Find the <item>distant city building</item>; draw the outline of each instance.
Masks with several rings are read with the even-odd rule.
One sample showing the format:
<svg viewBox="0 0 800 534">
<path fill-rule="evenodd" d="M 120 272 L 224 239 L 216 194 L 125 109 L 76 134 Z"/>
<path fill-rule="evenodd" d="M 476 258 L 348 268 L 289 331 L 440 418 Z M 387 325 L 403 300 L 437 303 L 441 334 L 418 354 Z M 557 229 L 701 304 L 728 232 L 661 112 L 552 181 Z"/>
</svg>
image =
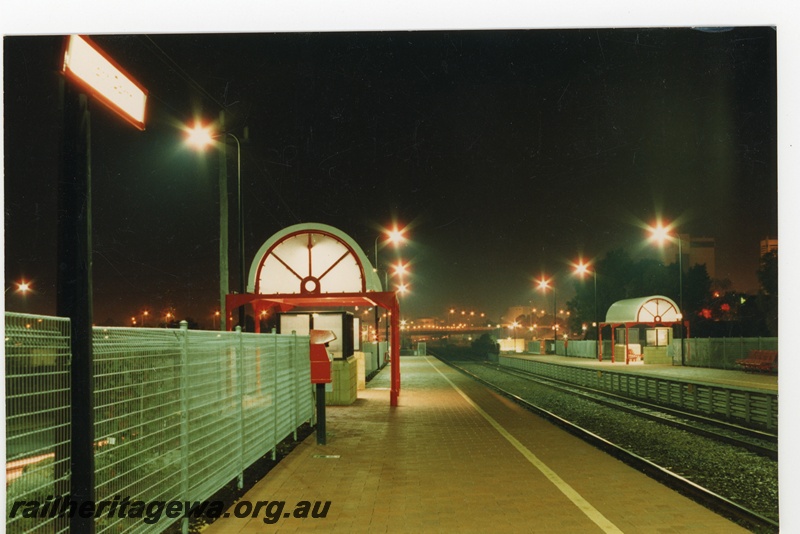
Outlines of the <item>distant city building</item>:
<svg viewBox="0 0 800 534">
<path fill-rule="evenodd" d="M 767 237 L 760 241 L 760 256 L 763 256 L 768 253 L 773 251 L 777 252 L 778 248 L 778 242 L 777 238 L 771 238 Z"/>
</svg>

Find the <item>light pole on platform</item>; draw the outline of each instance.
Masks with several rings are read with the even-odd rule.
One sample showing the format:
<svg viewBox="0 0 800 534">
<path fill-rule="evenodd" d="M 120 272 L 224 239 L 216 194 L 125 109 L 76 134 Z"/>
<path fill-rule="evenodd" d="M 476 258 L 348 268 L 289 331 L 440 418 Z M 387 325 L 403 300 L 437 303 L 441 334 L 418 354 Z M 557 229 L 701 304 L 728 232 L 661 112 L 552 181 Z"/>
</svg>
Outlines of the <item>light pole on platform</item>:
<svg viewBox="0 0 800 534">
<path fill-rule="evenodd" d="M 187 129 L 187 143 L 197 150 L 201 150 L 210 145 L 219 137 L 225 138 L 230 137 L 236 143 L 237 151 L 237 199 L 238 219 L 239 293 L 244 294 L 246 290 L 246 277 L 244 231 L 244 217 L 241 178 L 241 141 L 235 134 L 228 132 L 215 134 L 210 127 L 197 123 L 192 127 Z M 222 171 L 225 166 L 223 158 L 220 175 L 220 308 L 222 318 L 227 315 L 225 297 L 227 293 L 228 273 L 228 253 L 229 249 L 228 234 L 227 188 L 226 183 L 227 173 Z M 239 306 L 239 324 L 244 331 L 246 314 L 244 306 Z M 226 156 L 224 141 L 220 146 L 222 157 Z M 227 330 L 226 322 L 220 321 L 220 330 Z M 244 139 L 248 137 L 248 131 L 245 127 Z M 225 115 L 221 113 L 221 123 Z"/>
<path fill-rule="evenodd" d="M 575 268 L 575 272 L 582 278 L 588 273 L 592 273 L 594 284 L 594 312 L 593 317 L 594 325 L 596 330 L 595 334 L 596 340 L 596 352 L 595 357 L 598 358 L 599 350 L 599 324 L 597 314 L 597 273 L 595 269 L 589 270 L 589 265 L 582 261 L 581 260 Z"/>
<path fill-rule="evenodd" d="M 678 317 L 680 324 L 680 329 L 681 341 L 680 345 L 681 365 L 685 365 L 684 348 L 684 337 L 683 307 L 682 256 L 682 240 L 679 234 L 673 235 L 670 233 L 671 225 L 665 226 L 660 221 L 653 227 L 649 227 L 650 235 L 650 240 L 656 242 L 662 247 L 665 241 L 677 241 L 678 247 L 679 290 L 679 312 Z"/>
</svg>

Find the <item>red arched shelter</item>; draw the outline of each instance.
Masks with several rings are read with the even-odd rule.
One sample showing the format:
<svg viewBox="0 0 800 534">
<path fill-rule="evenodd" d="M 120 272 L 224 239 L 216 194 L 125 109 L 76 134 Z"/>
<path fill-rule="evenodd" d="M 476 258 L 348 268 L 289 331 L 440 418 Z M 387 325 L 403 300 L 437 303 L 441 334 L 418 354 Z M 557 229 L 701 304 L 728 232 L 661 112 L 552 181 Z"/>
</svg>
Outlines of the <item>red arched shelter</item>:
<svg viewBox="0 0 800 534">
<path fill-rule="evenodd" d="M 606 314 L 606 321 L 599 324 L 599 362 L 603 359 L 602 327 L 611 326 L 611 341 L 612 347 L 611 362 L 615 363 L 614 347 L 615 343 L 614 334 L 615 327 L 625 326 L 625 364 L 629 363 L 629 353 L 628 346 L 629 340 L 628 333 L 631 326 L 640 325 L 646 325 L 654 327 L 661 326 L 672 326 L 676 324 L 682 324 L 688 330 L 688 322 L 683 322 L 682 312 L 674 301 L 664 296 L 657 295 L 623 300 L 613 303 Z"/>
<path fill-rule="evenodd" d="M 399 355 L 400 351 L 399 302 L 396 293 L 384 290 L 376 273 L 360 246 L 346 234 L 333 227 L 317 223 L 303 223 L 286 228 L 270 237 L 262 246 L 254 257 L 249 273 L 247 293 L 226 295 L 226 311 L 251 304 L 256 318 L 256 329 L 260 327 L 258 319 L 263 313 L 285 312 L 297 307 L 336 307 L 377 306 L 387 310 L 391 321 L 391 375 L 390 404 L 397 407 L 400 390 Z"/>
</svg>

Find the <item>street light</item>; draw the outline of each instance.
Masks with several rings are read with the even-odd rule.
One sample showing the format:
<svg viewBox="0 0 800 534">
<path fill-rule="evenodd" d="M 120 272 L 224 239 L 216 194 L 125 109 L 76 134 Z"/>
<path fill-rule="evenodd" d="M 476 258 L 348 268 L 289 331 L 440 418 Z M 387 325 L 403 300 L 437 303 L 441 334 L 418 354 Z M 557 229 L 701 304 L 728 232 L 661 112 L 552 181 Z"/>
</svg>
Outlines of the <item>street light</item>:
<svg viewBox="0 0 800 534">
<path fill-rule="evenodd" d="M 238 223 L 240 278 L 239 293 L 244 294 L 246 290 L 244 231 L 244 219 L 241 180 L 241 143 L 238 137 L 230 132 L 221 133 L 214 135 L 211 129 L 196 122 L 193 127 L 187 129 L 186 143 L 197 150 L 201 150 L 213 143 L 216 138 L 221 136 L 233 138 L 237 147 L 237 191 Z M 229 245 L 227 232 L 228 222 L 227 218 L 228 214 L 227 209 L 222 209 L 223 202 L 227 204 L 227 199 L 223 197 L 223 190 L 220 189 L 220 208 L 224 216 L 224 227 L 221 223 L 220 240 L 220 248 L 227 257 Z M 224 265 L 220 262 L 220 285 L 227 284 L 227 260 Z M 245 327 L 245 306 L 239 306 L 239 325 L 244 331 Z M 222 289 L 220 297 L 221 301 L 220 305 L 221 309 L 225 309 L 224 295 L 226 291 Z M 221 329 L 225 331 L 225 325 L 220 324 Z M 248 134 L 245 130 L 245 139 Z"/>
<path fill-rule="evenodd" d="M 556 311 L 557 307 L 557 295 L 555 286 L 550 283 L 551 281 L 543 278 L 538 281 L 538 288 L 542 290 L 545 294 L 547 289 L 552 289 L 554 294 L 553 311 L 553 317 L 554 346 L 553 347 L 554 354 L 556 353 L 557 333 L 557 315 Z"/>
<path fill-rule="evenodd" d="M 596 358 L 599 358 L 599 324 L 597 314 L 597 273 L 594 269 L 590 271 L 588 264 L 586 264 L 581 260 L 575 268 L 575 272 L 582 278 L 588 273 L 592 274 L 594 281 L 594 325 L 596 329 Z"/>
<path fill-rule="evenodd" d="M 685 365 L 684 352 L 684 334 L 683 313 L 684 309 L 683 304 L 682 262 L 682 240 L 679 235 L 673 235 L 670 233 L 671 225 L 665 226 L 659 221 L 655 227 L 649 227 L 650 234 L 650 241 L 656 241 L 661 247 L 667 241 L 677 241 L 678 245 L 679 288 L 679 302 L 680 312 L 679 316 L 681 340 L 680 348 L 681 358 L 681 365 Z"/>
<path fill-rule="evenodd" d="M 376 236 L 374 244 L 374 257 L 375 255 L 374 272 L 379 273 L 378 254 L 378 242 L 381 237 L 385 235 L 388 237 L 388 241 L 396 245 L 402 242 L 405 238 L 403 229 L 399 229 L 395 226 L 392 230 L 383 232 Z M 375 325 L 376 357 L 378 362 L 380 362 L 380 343 L 378 331 L 380 318 L 378 308 L 376 305 L 375 310 Z M 384 270 L 384 290 L 388 290 L 388 271 Z M 386 328 L 386 336 L 387 342 L 389 337 L 389 325 L 387 321 Z M 404 288 L 399 292 L 404 293 L 407 288 Z"/>
<path fill-rule="evenodd" d="M 374 249 L 375 261 L 374 268 L 377 273 L 379 268 L 378 261 L 378 241 L 383 236 L 387 236 L 387 241 L 395 245 L 399 244 L 405 240 L 404 229 L 399 229 L 395 226 L 392 230 L 386 231 L 376 236 L 374 244 Z"/>
<path fill-rule="evenodd" d="M 517 328 L 520 324 L 518 322 L 514 321 L 511 326 L 512 329 L 513 327 L 513 335 L 514 341 L 513 350 L 516 354 L 517 350 Z"/>
</svg>

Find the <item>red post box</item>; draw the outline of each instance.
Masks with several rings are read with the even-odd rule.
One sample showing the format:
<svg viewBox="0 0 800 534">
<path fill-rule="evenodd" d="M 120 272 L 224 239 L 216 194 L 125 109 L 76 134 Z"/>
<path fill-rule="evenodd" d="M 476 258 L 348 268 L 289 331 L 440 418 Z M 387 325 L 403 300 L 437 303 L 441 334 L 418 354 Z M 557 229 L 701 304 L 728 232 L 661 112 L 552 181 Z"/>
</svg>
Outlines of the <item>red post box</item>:
<svg viewBox="0 0 800 534">
<path fill-rule="evenodd" d="M 331 330 L 310 330 L 310 343 L 311 383 L 316 384 L 332 383 L 332 374 L 331 370 L 332 364 L 332 358 L 326 348 L 325 344 L 336 339 L 336 335 Z"/>
</svg>

